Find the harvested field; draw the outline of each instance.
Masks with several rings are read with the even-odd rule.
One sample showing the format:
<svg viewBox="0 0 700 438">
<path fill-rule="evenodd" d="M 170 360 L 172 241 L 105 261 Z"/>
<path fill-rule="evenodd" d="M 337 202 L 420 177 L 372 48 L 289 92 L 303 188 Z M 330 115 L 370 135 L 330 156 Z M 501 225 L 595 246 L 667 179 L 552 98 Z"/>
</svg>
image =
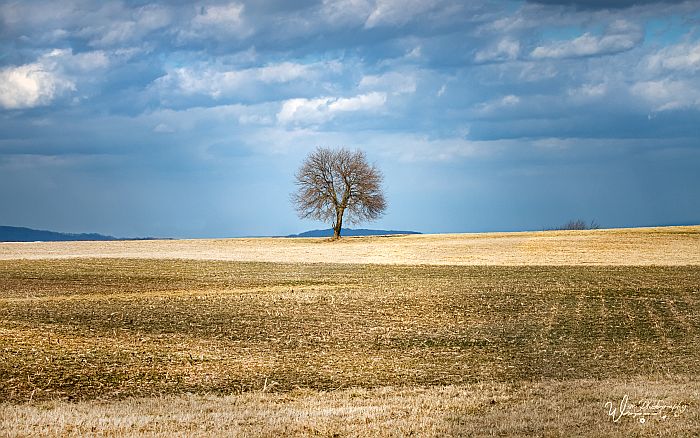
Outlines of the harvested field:
<svg viewBox="0 0 700 438">
<path fill-rule="evenodd" d="M 700 432 L 700 264 L 694 264 L 698 227 L 687 227 L 687 233 L 650 231 L 647 243 L 631 243 L 639 253 L 668 261 L 660 264 L 625 265 L 625 236 L 606 257 L 619 263 L 593 266 L 570 264 L 565 257 L 544 265 L 444 265 L 460 252 L 450 247 L 451 238 L 420 236 L 414 239 L 432 239 L 433 252 L 444 256 L 434 264 L 405 265 L 415 253 L 395 264 L 351 263 L 298 263 L 292 254 L 288 263 L 177 258 L 125 258 L 111 254 L 90 258 L 72 257 L 69 244 L 48 258 L 0 260 L 0 431 L 13 436 L 102 434 L 274 436 L 280 434 L 337 436 L 470 435 L 692 435 Z M 633 401 L 646 398 L 685 407 L 664 420 L 648 414 L 646 426 L 630 415 L 612 423 L 604 401 L 619 402 L 626 393 Z M 318 255 L 335 248 L 347 255 L 354 246 L 389 245 L 410 237 L 357 239 L 333 243 L 306 239 L 300 244 L 318 247 Z M 574 252 L 576 233 L 548 233 L 551 242 L 561 236 L 560 254 Z M 673 254 L 659 250 L 657 238 L 684 251 Z M 287 252 L 296 241 L 280 239 Z M 76 243 L 76 254 L 81 254 L 84 243 Z"/>
<path fill-rule="evenodd" d="M 145 436 L 154 437 L 189 436 L 202 437 L 353 436 L 360 437 L 393 436 L 445 437 L 450 436 L 562 436 L 619 437 L 640 436 L 667 437 L 698 436 L 700 385 L 697 381 L 685 381 L 636 379 L 632 382 L 617 378 L 605 380 L 540 381 L 532 383 L 491 383 L 426 387 L 385 387 L 373 389 L 357 388 L 328 392 L 299 389 L 284 393 L 250 392 L 239 395 L 185 395 L 74 403 L 48 401 L 25 405 L 0 405 L 0 430 L 11 431 L 10 436 Z M 662 414 L 631 418 L 627 415 L 614 423 L 604 404 L 609 401 L 620 404 L 622 394 L 628 394 L 631 401 L 664 399 L 671 407 L 661 410 Z M 674 410 L 670 403 L 686 407 Z"/>
<path fill-rule="evenodd" d="M 424 235 L 360 237 L 349 237 L 337 242 L 314 238 L 295 238 L 211 239 L 159 241 L 65 242 L 0 243 L 0 259 L 113 258 L 184 259 L 247 261 L 290 263 L 394 264 L 415 265 L 505 265 L 509 266 L 530 265 L 700 265 L 700 226 L 684 226 L 606 230 Z"/>
</svg>

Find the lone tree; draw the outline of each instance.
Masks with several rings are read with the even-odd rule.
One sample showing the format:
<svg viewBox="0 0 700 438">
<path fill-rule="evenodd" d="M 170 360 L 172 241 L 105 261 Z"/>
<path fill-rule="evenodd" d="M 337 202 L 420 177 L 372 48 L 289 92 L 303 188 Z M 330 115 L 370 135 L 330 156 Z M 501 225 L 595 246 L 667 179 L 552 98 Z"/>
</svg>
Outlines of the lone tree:
<svg viewBox="0 0 700 438">
<path fill-rule="evenodd" d="M 331 221 L 335 240 L 340 237 L 345 212 L 349 222 L 356 223 L 378 219 L 387 207 L 381 186 L 383 176 L 377 168 L 367 162 L 365 154 L 361 150 L 352 151 L 342 148 L 334 150 L 320 147 L 309 154 L 296 174 L 295 180 L 298 190 L 292 196 L 292 200 L 300 217 L 325 221 Z"/>
</svg>

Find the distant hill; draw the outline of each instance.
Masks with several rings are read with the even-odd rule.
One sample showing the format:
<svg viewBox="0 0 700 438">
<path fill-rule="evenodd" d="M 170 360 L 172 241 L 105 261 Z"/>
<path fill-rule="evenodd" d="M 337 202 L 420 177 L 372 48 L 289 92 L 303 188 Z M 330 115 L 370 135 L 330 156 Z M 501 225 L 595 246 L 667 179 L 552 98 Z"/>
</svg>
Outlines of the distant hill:
<svg viewBox="0 0 700 438">
<path fill-rule="evenodd" d="M 341 232 L 341 236 L 363 236 L 386 235 L 415 234 L 421 234 L 420 232 L 410 231 L 382 230 L 358 229 L 343 228 Z M 334 233 L 332 228 L 319 230 L 312 230 L 297 234 L 289 235 L 285 237 L 332 237 Z"/>
<path fill-rule="evenodd" d="M 0 242 L 23 242 L 46 241 L 106 241 L 121 240 L 115 237 L 93 233 L 84 233 L 78 234 L 57 232 L 42 230 L 38 230 L 22 227 L 0 226 Z"/>
</svg>

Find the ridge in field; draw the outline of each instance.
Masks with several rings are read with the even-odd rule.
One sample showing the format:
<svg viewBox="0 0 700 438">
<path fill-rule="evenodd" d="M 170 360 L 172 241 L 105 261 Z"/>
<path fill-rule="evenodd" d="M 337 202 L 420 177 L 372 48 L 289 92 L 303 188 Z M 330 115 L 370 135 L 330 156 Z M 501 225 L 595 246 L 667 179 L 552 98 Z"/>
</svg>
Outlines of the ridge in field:
<svg viewBox="0 0 700 438">
<path fill-rule="evenodd" d="M 341 233 L 341 236 L 365 236 L 388 235 L 423 234 L 415 231 L 380 230 L 364 229 L 356 229 L 344 228 Z M 331 237 L 335 234 L 332 228 L 322 229 L 311 230 L 297 234 L 293 234 L 285 236 L 290 238 L 299 237 Z"/>
<path fill-rule="evenodd" d="M 129 240 L 155 240 L 151 237 L 141 238 L 118 238 L 113 236 L 94 233 L 66 233 L 44 230 L 38 230 L 24 227 L 4 226 L 0 226 L 0 242 L 27 242 L 50 241 L 106 241 Z"/>
</svg>

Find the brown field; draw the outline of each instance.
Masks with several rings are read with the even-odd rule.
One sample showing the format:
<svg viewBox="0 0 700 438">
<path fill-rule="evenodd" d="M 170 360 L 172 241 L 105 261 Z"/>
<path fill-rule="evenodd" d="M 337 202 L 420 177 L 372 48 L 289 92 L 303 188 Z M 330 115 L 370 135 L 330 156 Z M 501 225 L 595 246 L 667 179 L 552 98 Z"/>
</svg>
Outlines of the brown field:
<svg viewBox="0 0 700 438">
<path fill-rule="evenodd" d="M 196 240 L 149 241 L 4 243 L 0 243 L 0 259 L 105 258 L 188 259 L 296 263 L 389 264 L 428 265 L 498 265 L 502 266 L 545 265 L 667 265 L 700 265 L 700 226 L 666 227 L 606 230 L 424 235 L 361 237 L 349 237 L 337 242 L 314 238 L 285 239 L 281 238 L 200 239 Z"/>
<path fill-rule="evenodd" d="M 333 243 L 317 239 L 246 239 L 186 241 L 0 244 L 0 436 L 70 435 L 325 436 L 440 436 L 451 435 L 522 436 L 694 436 L 700 432 L 700 226 L 644 229 L 470 235 L 352 238 Z M 649 399 L 657 406 L 642 417 L 625 416 L 613 423 L 605 403 L 619 404 L 625 394 L 633 404 Z"/>
</svg>

